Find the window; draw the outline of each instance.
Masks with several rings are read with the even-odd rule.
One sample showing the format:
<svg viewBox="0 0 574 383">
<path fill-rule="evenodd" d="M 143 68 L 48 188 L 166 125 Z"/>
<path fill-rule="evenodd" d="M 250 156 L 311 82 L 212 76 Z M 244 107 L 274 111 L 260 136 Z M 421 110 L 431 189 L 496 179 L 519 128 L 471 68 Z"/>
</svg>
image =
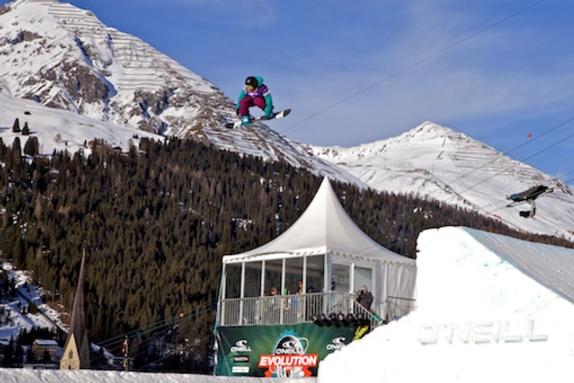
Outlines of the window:
<svg viewBox="0 0 574 383">
<path fill-rule="evenodd" d="M 303 258 L 294 258 L 290 259 L 286 259 L 285 284 L 286 294 L 296 294 L 298 291 L 300 282 L 302 285 L 303 275 Z"/>
<path fill-rule="evenodd" d="M 366 286 L 369 291 L 372 291 L 372 270 L 369 268 L 355 266 L 354 271 L 354 282 L 353 291 L 357 292 L 363 287 L 361 286 Z"/>
<path fill-rule="evenodd" d="M 320 255 L 318 256 L 311 256 L 307 257 L 306 285 L 307 293 L 317 293 L 323 291 L 324 283 L 324 255 Z"/>
<path fill-rule="evenodd" d="M 225 268 L 226 272 L 225 297 L 226 298 L 239 298 L 241 290 L 241 263 L 235 263 L 233 264 L 226 264 Z"/>
<path fill-rule="evenodd" d="M 331 287 L 331 291 L 335 292 L 344 293 L 349 292 L 350 288 L 350 265 L 332 264 Z"/>
<path fill-rule="evenodd" d="M 265 286 L 264 293 L 266 296 L 275 295 L 280 295 L 282 275 L 282 268 L 283 260 L 281 259 L 276 260 L 266 261 L 265 266 Z"/>
<path fill-rule="evenodd" d="M 245 262 L 245 272 L 244 293 L 244 297 L 259 297 L 261 294 L 261 274 L 262 262 Z"/>
</svg>

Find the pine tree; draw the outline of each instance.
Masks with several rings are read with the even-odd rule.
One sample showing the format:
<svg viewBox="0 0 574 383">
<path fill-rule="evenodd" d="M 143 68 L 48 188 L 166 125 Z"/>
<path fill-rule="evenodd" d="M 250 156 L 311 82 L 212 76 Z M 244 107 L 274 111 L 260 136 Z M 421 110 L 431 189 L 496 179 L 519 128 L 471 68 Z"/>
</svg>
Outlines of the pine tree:
<svg viewBox="0 0 574 383">
<path fill-rule="evenodd" d="M 10 156 L 7 160 L 12 161 L 8 164 L 16 167 L 16 169 L 20 169 L 22 168 L 18 165 L 21 164 L 22 156 L 21 142 L 19 137 L 15 137 L 13 142 L 12 145 Z"/>
<path fill-rule="evenodd" d="M 22 130 L 22 135 L 26 135 L 24 136 L 30 135 L 30 130 L 28 124 L 28 122 L 25 122 L 24 126 Z"/>
<path fill-rule="evenodd" d="M 20 133 L 21 129 L 20 128 L 20 123 L 18 118 L 16 118 L 13 125 L 12 130 L 15 133 Z"/>
<path fill-rule="evenodd" d="M 23 152 L 31 156 L 35 156 L 39 154 L 39 142 L 37 137 L 35 136 L 31 136 L 33 137 L 28 138 L 24 146 Z M 27 125 L 25 125 L 24 129 L 26 129 Z M 24 135 L 24 130 L 22 132 Z"/>
</svg>

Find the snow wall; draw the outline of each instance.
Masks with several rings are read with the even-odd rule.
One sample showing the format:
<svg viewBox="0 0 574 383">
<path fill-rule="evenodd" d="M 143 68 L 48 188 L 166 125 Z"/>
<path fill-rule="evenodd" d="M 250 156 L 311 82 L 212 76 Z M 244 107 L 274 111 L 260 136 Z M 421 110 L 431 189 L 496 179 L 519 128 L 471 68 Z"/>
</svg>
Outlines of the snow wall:
<svg viewBox="0 0 574 383">
<path fill-rule="evenodd" d="M 320 365 L 318 383 L 359 381 L 380 382 L 468 382 L 505 381 L 538 382 L 542 381 L 571 382 L 574 376 L 574 250 L 553 246 L 538 244 L 466 228 L 448 227 L 424 231 L 418 241 L 417 309 L 409 315 L 376 330 L 362 339 L 331 355 Z"/>
<path fill-rule="evenodd" d="M 216 377 L 212 376 L 181 374 L 167 374 L 145 373 L 106 371 L 92 371 L 88 370 L 78 371 L 44 370 L 4 369 L 0 369 L 0 382 L 5 383 L 114 383 L 260 383 L 264 382 L 283 383 L 314 383 L 316 378 L 298 379 L 288 379 L 276 378 L 272 380 L 263 378 Z"/>
</svg>

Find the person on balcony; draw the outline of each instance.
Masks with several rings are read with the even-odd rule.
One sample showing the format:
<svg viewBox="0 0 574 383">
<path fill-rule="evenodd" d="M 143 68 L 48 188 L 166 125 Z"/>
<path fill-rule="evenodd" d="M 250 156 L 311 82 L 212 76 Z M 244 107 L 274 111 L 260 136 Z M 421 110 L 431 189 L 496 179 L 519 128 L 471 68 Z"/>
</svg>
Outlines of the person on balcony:
<svg viewBox="0 0 574 383">
<path fill-rule="evenodd" d="M 292 305 L 295 309 L 297 321 L 301 321 L 303 319 L 304 313 L 304 302 L 305 300 L 304 295 L 305 293 L 303 285 L 304 285 L 302 280 L 298 280 L 297 285 L 296 293 L 294 297 L 293 297 L 291 301 Z"/>
<path fill-rule="evenodd" d="M 262 302 L 263 306 L 262 311 L 262 324 L 268 324 L 266 325 L 275 324 L 279 324 L 280 315 L 280 305 L 281 303 L 278 299 L 279 295 L 277 287 L 271 287 L 269 291 L 268 297 Z"/>
<path fill-rule="evenodd" d="M 296 294 L 300 295 L 305 293 L 304 292 L 303 281 L 301 280 L 299 280 L 298 283 Z"/>
<path fill-rule="evenodd" d="M 363 285 L 360 290 L 356 300 L 362 306 L 371 312 L 371 308 L 374 298 L 372 294 L 367 288 L 367 286 Z"/>
</svg>

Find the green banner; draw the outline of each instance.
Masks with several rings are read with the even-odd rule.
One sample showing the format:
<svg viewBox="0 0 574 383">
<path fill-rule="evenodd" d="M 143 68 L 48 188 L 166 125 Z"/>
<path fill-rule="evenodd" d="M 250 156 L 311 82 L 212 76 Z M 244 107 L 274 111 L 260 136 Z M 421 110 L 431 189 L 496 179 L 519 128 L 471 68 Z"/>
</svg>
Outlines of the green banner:
<svg viewBox="0 0 574 383">
<path fill-rule="evenodd" d="M 361 337 L 368 331 L 368 327 L 338 326 L 319 326 L 315 324 L 305 323 L 304 324 L 261 326 L 232 326 L 218 327 L 216 331 L 217 339 L 217 354 L 216 375 L 223 376 L 291 377 L 317 376 L 318 363 L 330 353 L 343 347 L 352 341 Z"/>
</svg>

